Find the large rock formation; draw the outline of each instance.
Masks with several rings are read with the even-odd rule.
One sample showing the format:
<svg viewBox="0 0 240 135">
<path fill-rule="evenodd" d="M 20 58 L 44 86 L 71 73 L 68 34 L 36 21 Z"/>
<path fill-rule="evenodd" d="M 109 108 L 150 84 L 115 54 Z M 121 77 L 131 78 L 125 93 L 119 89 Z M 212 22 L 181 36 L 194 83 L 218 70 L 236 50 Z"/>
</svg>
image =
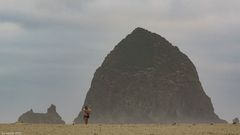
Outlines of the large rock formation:
<svg viewBox="0 0 240 135">
<path fill-rule="evenodd" d="M 29 111 L 23 114 L 19 117 L 18 122 L 23 123 L 27 123 L 44 124 L 65 124 L 65 123 L 60 116 L 56 111 L 56 106 L 54 105 L 52 105 L 48 108 L 47 113 L 34 113 L 32 109 Z"/>
<path fill-rule="evenodd" d="M 188 57 L 184 54 L 175 46 L 174 46 L 161 36 L 141 28 L 137 28 L 118 44 L 108 55 L 101 66 L 96 71 L 93 78 L 90 89 L 87 94 L 84 105 L 90 105 L 93 111 L 90 118 L 90 122 L 95 123 L 163 123 L 180 122 L 187 123 L 192 122 L 196 123 L 215 122 L 225 122 L 218 117 L 214 112 L 213 106 L 210 99 L 203 90 L 195 67 Z M 75 123 L 80 123 L 82 120 L 82 113 L 81 111 L 75 121 Z"/>
</svg>

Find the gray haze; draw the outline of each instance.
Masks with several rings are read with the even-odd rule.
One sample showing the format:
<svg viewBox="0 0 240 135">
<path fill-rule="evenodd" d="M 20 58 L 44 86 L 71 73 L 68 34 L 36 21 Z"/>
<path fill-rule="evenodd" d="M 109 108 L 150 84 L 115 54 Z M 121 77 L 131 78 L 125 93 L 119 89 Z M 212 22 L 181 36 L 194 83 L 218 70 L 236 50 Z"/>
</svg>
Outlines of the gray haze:
<svg viewBox="0 0 240 135">
<path fill-rule="evenodd" d="M 7 122 L 15 122 L 20 115 L 31 108 L 35 111 L 40 112 L 46 112 L 47 107 L 52 103 L 57 106 L 57 110 L 66 122 L 71 123 L 79 112 L 83 103 L 86 93 L 90 86 L 91 80 L 96 69 L 102 62 L 104 58 L 113 48 L 116 44 L 136 27 L 142 27 L 159 34 L 163 36 L 189 56 L 197 68 L 204 90 L 211 98 L 216 112 L 220 117 L 229 121 L 236 117 L 240 117 L 239 99 L 240 93 L 240 44 L 240 19 L 239 15 L 240 9 L 240 0 L 234 0 L 130 0 L 123 0 L 119 1 L 113 0 L 0 0 L 0 108 L 0 123 Z"/>
</svg>

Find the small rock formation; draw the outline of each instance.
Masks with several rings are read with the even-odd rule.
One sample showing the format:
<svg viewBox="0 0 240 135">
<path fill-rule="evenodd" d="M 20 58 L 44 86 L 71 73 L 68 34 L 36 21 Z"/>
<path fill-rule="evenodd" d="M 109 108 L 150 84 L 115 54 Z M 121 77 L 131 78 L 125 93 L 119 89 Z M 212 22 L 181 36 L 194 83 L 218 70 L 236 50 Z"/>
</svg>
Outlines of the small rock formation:
<svg viewBox="0 0 240 135">
<path fill-rule="evenodd" d="M 92 111 L 90 118 L 90 123 L 170 123 L 174 122 L 179 123 L 208 123 L 212 122 L 216 123 L 225 122 L 227 121 L 222 120 L 214 113 L 214 109 L 210 99 L 204 91 L 201 84 L 195 67 L 189 58 L 164 38 L 157 34 L 153 33 L 141 28 L 137 28 L 118 44 L 107 56 L 101 66 L 96 71 L 89 90 L 86 97 L 84 105 L 91 105 Z M 82 112 L 80 112 L 78 116 L 74 121 L 77 123 L 82 123 Z"/>
<path fill-rule="evenodd" d="M 238 118 L 234 118 L 233 120 L 233 124 L 239 124 L 239 119 Z"/>
<path fill-rule="evenodd" d="M 42 124 L 65 124 L 65 123 L 60 116 L 56 111 L 56 106 L 52 104 L 47 110 L 47 113 L 34 113 L 32 109 L 29 111 L 21 115 L 18 120 L 19 123 L 25 123 Z"/>
</svg>

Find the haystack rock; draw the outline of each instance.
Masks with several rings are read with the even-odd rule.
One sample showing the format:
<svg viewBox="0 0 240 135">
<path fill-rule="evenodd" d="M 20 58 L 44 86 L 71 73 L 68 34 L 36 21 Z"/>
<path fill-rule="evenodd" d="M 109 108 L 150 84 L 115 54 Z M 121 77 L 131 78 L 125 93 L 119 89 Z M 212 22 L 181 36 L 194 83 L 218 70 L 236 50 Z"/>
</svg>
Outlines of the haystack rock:
<svg viewBox="0 0 240 135">
<path fill-rule="evenodd" d="M 153 33 L 141 28 L 137 28 L 118 44 L 107 56 L 101 66 L 96 71 L 93 78 L 90 89 L 87 94 L 84 105 L 90 105 L 92 110 L 90 118 L 90 123 L 170 123 L 174 122 L 181 123 L 191 123 L 189 122 L 200 123 L 217 122 L 221 123 L 226 121 L 220 119 L 214 112 L 214 109 L 210 99 L 203 90 L 195 67 L 188 57 L 164 38 L 157 34 Z M 77 123 L 82 123 L 82 112 L 80 112 L 78 116 L 74 121 Z"/>
<path fill-rule="evenodd" d="M 65 124 L 65 123 L 60 116 L 56 111 L 56 106 L 54 105 L 52 105 L 48 108 L 47 113 L 34 113 L 32 109 L 29 111 L 23 114 L 19 117 L 18 122 L 22 123 L 26 123 L 41 124 Z"/>
</svg>

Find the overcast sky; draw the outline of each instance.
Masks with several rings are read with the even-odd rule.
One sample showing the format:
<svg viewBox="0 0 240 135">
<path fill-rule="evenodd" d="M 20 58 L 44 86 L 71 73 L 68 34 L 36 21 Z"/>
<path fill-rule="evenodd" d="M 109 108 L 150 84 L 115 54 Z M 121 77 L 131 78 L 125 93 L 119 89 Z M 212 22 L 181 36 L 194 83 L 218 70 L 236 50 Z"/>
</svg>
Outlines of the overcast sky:
<svg viewBox="0 0 240 135">
<path fill-rule="evenodd" d="M 70 123 L 78 114 L 84 101 L 86 93 L 90 86 L 91 80 L 96 69 L 102 62 L 104 58 L 113 48 L 116 44 L 134 29 L 137 27 L 142 27 L 151 31 L 159 34 L 167 39 L 174 45 L 179 47 L 181 51 L 188 55 L 195 65 L 198 71 L 202 84 L 207 95 L 211 97 L 216 113 L 223 119 L 230 121 L 235 117 L 240 117 L 240 49 L 240 19 L 239 15 L 240 11 L 240 0 L 128 0 L 15 0 L 0 0 L 0 115 L 0 123 L 5 122 L 15 122 L 22 113 L 32 109 L 36 112 L 46 112 L 47 108 L 51 104 L 55 104 L 59 113 L 66 122 Z"/>
</svg>

